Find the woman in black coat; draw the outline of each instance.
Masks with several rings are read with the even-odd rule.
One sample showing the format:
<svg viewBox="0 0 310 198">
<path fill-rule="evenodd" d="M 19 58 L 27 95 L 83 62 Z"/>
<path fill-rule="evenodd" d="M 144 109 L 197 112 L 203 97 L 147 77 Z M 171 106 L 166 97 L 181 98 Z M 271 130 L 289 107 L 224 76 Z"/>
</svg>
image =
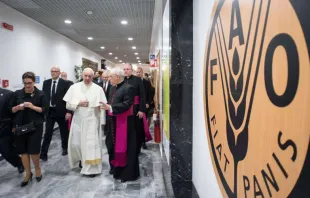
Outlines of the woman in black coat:
<svg viewBox="0 0 310 198">
<path fill-rule="evenodd" d="M 43 91 L 38 90 L 35 86 L 35 74 L 32 72 L 25 72 L 22 77 L 24 88 L 15 92 L 12 99 L 10 107 L 11 107 L 11 111 L 15 114 L 13 122 L 13 133 L 17 133 L 16 128 L 24 126 L 31 123 L 35 126 L 33 130 L 23 135 L 16 135 L 16 147 L 17 151 L 21 156 L 22 162 L 25 169 L 26 174 L 21 186 L 22 187 L 26 186 L 32 179 L 32 175 L 30 161 L 30 155 L 33 162 L 35 169 L 35 176 L 37 181 L 40 182 L 42 177 L 39 160 L 39 156 L 41 147 L 41 142 L 43 131 L 43 123 L 45 119 L 45 114 L 48 104 L 45 98 Z"/>
</svg>

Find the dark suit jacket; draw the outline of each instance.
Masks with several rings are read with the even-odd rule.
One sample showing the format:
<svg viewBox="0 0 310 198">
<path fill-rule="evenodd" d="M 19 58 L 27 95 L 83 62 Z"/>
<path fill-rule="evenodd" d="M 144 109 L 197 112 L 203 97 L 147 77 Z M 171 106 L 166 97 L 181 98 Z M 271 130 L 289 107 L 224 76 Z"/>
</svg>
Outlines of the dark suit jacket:
<svg viewBox="0 0 310 198">
<path fill-rule="evenodd" d="M 14 92 L 4 89 L 0 88 L 0 138 L 4 136 L 11 136 L 12 134 L 12 118 L 13 116 L 11 111 L 10 110 L 9 106 L 11 99 L 12 101 L 13 94 Z"/>
<path fill-rule="evenodd" d="M 142 79 L 144 87 L 145 94 L 145 98 L 146 104 L 150 105 L 152 102 L 151 91 L 151 87 L 152 87 L 150 82 L 148 80 Z"/>
<path fill-rule="evenodd" d="M 68 90 L 70 85 L 69 85 L 68 81 L 62 80 L 64 79 L 59 78 L 59 79 L 56 90 L 56 108 L 55 106 L 57 116 L 60 117 L 65 117 L 65 115 L 67 112 L 71 113 L 71 111 L 68 111 L 66 108 L 66 103 L 63 99 L 65 95 Z M 48 79 L 43 82 L 43 90 L 45 94 L 45 95 L 49 105 L 50 103 L 51 97 L 51 93 L 52 79 Z"/>
</svg>

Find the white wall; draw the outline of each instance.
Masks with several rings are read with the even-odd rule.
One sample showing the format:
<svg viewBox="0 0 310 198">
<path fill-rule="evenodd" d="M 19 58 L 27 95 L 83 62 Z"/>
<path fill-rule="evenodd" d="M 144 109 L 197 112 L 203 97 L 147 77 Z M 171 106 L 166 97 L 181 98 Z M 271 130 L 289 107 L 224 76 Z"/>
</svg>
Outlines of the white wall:
<svg viewBox="0 0 310 198">
<path fill-rule="evenodd" d="M 203 86 L 203 79 L 204 57 L 206 38 L 210 24 L 210 17 L 213 6 L 214 0 L 194 0 L 193 3 L 194 16 L 193 22 L 194 26 L 193 45 L 193 52 L 194 76 L 193 85 L 194 83 L 193 92 L 193 115 L 195 115 L 195 119 L 193 119 L 193 182 L 197 190 L 200 197 L 205 198 L 209 197 L 216 198 L 222 197 L 213 168 L 209 150 L 205 124 L 204 115 L 204 109 L 200 107 L 204 106 L 202 93 L 204 93 Z"/>
<path fill-rule="evenodd" d="M 82 58 L 86 58 L 98 63 L 100 67 L 100 60 L 102 57 L 95 53 L 65 37 L 29 18 L 15 10 L 1 3 L 0 4 L 0 23 L 5 22 L 14 26 L 14 31 L 12 32 L 0 27 L 0 79 L 6 79 L 10 80 L 10 85 L 9 89 L 16 89 L 21 86 L 21 76 L 26 71 L 33 71 L 38 76 L 40 76 L 40 83 L 37 87 L 41 88 L 44 78 L 50 78 L 50 68 L 54 65 L 59 66 L 62 71 L 66 71 L 70 80 L 75 80 L 74 73 L 74 65 L 82 65 Z M 107 61 L 107 65 L 111 65 L 111 62 Z"/>
</svg>

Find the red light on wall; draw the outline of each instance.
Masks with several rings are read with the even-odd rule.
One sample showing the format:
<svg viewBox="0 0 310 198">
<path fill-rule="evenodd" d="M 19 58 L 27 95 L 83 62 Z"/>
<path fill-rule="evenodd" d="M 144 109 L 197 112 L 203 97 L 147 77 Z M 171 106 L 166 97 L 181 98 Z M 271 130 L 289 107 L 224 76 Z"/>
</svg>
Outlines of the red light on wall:
<svg viewBox="0 0 310 198">
<path fill-rule="evenodd" d="M 13 31 L 14 28 L 13 25 L 11 25 L 7 23 L 4 23 L 3 21 L 2 26 L 2 27 L 8 30 Z"/>
</svg>

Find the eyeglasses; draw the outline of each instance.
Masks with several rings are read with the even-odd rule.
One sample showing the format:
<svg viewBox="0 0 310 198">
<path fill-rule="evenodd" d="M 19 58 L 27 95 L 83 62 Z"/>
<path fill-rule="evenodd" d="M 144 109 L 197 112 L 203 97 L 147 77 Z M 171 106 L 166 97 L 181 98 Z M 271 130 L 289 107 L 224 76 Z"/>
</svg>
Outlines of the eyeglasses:
<svg viewBox="0 0 310 198">
<path fill-rule="evenodd" d="M 61 72 L 59 71 L 54 71 L 56 70 L 50 72 L 54 73 Z"/>
<path fill-rule="evenodd" d="M 32 85 L 34 83 L 32 82 L 23 82 L 24 85 Z"/>
</svg>

